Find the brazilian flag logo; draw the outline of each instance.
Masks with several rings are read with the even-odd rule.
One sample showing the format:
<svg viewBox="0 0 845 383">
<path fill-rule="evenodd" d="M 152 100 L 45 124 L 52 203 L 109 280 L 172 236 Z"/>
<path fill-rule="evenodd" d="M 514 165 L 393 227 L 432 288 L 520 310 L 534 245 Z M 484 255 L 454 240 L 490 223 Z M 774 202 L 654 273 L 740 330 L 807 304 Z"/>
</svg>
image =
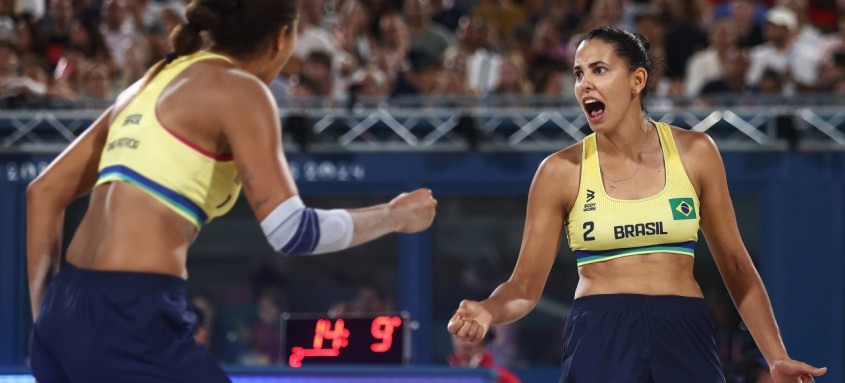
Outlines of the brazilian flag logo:
<svg viewBox="0 0 845 383">
<path fill-rule="evenodd" d="M 692 198 L 673 198 L 668 200 L 669 201 L 674 220 L 687 220 L 696 218 L 695 204 Z"/>
</svg>

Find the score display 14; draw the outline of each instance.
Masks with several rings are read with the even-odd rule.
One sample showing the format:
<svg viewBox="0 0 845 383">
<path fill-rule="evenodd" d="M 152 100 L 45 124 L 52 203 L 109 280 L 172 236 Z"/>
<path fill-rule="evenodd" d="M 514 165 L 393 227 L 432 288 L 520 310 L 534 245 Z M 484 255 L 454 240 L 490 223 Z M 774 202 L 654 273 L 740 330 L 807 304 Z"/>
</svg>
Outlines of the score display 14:
<svg viewBox="0 0 845 383">
<path fill-rule="evenodd" d="M 306 314 L 295 315 L 285 314 L 282 321 L 283 359 L 291 367 L 296 368 L 313 364 L 364 364 L 397 365 L 405 364 L 409 357 L 409 345 L 406 318 L 398 315 L 366 315 L 330 318 Z"/>
</svg>

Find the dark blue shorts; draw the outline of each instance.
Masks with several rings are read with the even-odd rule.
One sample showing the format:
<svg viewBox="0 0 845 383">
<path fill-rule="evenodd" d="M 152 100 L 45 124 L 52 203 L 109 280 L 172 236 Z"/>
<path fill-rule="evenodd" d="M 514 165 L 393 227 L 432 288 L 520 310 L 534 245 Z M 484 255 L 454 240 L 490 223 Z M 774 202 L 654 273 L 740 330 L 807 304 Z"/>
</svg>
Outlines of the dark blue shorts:
<svg viewBox="0 0 845 383">
<path fill-rule="evenodd" d="M 193 340 L 193 333 L 196 317 L 187 304 L 184 279 L 160 274 L 84 270 L 64 262 L 56 278 L 49 284 L 30 338 L 30 360 L 33 373 L 39 383 L 160 383 L 202 382 L 207 383 L 230 383 L 229 379 L 205 348 Z"/>
<path fill-rule="evenodd" d="M 564 326 L 563 350 L 561 383 L 723 383 L 725 379 L 717 353 L 714 327 L 706 304 L 703 299 L 677 296 L 653 296 L 628 294 L 586 296 L 575 300 Z"/>
</svg>

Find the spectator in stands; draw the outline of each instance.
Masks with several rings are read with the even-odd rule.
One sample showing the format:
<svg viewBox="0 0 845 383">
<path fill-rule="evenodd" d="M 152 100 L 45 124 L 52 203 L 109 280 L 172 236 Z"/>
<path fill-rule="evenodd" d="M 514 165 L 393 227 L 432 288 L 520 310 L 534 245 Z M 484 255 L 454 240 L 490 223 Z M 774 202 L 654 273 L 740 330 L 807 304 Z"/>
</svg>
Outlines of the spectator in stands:
<svg viewBox="0 0 845 383">
<path fill-rule="evenodd" d="M 770 69 L 777 73 L 784 81 L 783 91 L 790 94 L 797 90 L 801 91 L 812 90 L 816 83 L 819 54 L 818 50 L 813 47 L 801 45 L 795 41 L 798 25 L 797 18 L 791 10 L 780 5 L 769 10 L 766 16 L 765 30 L 766 43 L 753 48 L 750 53 L 750 65 L 746 78 L 746 84 L 753 88 L 759 87 L 764 72 Z"/>
<path fill-rule="evenodd" d="M 438 79 L 438 94 L 454 96 L 475 96 L 478 94 L 469 86 L 467 69 L 469 68 L 467 62 L 468 58 L 467 54 L 456 50 L 452 50 L 444 58 L 443 68 Z"/>
<path fill-rule="evenodd" d="M 147 40 L 139 37 L 130 41 L 129 45 L 126 49 L 126 53 L 125 64 L 121 75 L 120 84 L 120 88 L 126 88 L 142 78 L 153 61 L 149 44 Z"/>
<path fill-rule="evenodd" d="M 779 6 L 783 6 L 791 10 L 795 15 L 797 19 L 797 33 L 795 37 L 796 43 L 800 45 L 816 48 L 820 47 L 823 42 L 823 37 L 821 33 L 810 21 L 810 9 L 807 0 L 778 0 L 777 3 Z"/>
<path fill-rule="evenodd" d="M 573 54 L 569 41 L 571 37 L 571 32 L 568 25 L 562 22 L 554 16 L 550 15 L 539 20 L 534 27 L 531 46 L 533 51 L 532 62 L 537 59 L 543 59 L 563 63 L 571 63 L 571 58 Z"/>
<path fill-rule="evenodd" d="M 118 70 L 124 67 L 126 50 L 132 39 L 138 36 L 135 24 L 131 18 L 127 16 L 127 9 L 126 0 L 106 0 L 102 6 L 102 26 L 101 31 L 109 51 Z"/>
<path fill-rule="evenodd" d="M 424 52 L 414 51 L 410 51 L 408 55 L 409 67 L 398 75 L 397 79 L 390 97 L 415 96 L 433 94 L 436 89 L 437 81 L 441 68 L 441 64 L 439 60 L 430 56 Z"/>
<path fill-rule="evenodd" d="M 531 81 L 536 94 L 548 96 L 560 96 L 567 93 L 567 71 L 564 63 L 548 60 L 542 60 L 534 63 L 534 67 L 531 73 Z"/>
<path fill-rule="evenodd" d="M 113 58 L 105 41 L 104 37 L 98 28 L 96 22 L 90 19 L 85 18 L 72 21 L 70 40 L 70 45 L 79 49 L 84 55 L 87 60 L 108 64 L 113 73 L 116 69 Z"/>
<path fill-rule="evenodd" d="M 272 295 L 266 294 L 259 297 L 257 301 L 257 319 L 250 329 L 249 334 L 250 346 L 245 361 L 248 364 L 258 365 L 275 364 L 281 363 L 281 327 L 280 323 L 282 311 L 281 307 Z"/>
<path fill-rule="evenodd" d="M 407 27 L 409 43 L 409 49 L 424 52 L 430 56 L 441 59 L 446 49 L 453 43 L 454 37 L 453 33 L 445 27 L 436 23 L 432 22 L 433 10 L 429 0 L 405 0 L 404 3 L 403 13 Z"/>
<path fill-rule="evenodd" d="M 151 25 L 150 28 L 163 28 L 164 34 L 168 35 L 179 25 L 185 21 L 184 16 L 185 8 L 177 2 L 169 2 L 161 10 L 159 18 L 160 18 L 160 24 L 158 23 Z"/>
<path fill-rule="evenodd" d="M 662 44 L 665 48 L 665 75 L 672 83 L 674 87 L 672 94 L 680 94 L 682 85 L 687 74 L 687 64 L 691 56 L 698 51 L 705 49 L 708 45 L 706 33 L 697 25 L 700 17 L 694 6 L 695 1 L 683 1 L 657 0 L 658 12 L 665 31 Z"/>
<path fill-rule="evenodd" d="M 592 4 L 586 16 L 577 30 L 582 32 L 587 31 L 600 26 L 619 26 L 622 21 L 622 17 L 624 6 L 622 0 L 595 0 Z"/>
<path fill-rule="evenodd" d="M 702 96 L 713 97 L 711 96 L 739 95 L 745 92 L 745 77 L 749 64 L 748 54 L 743 50 L 736 50 L 727 54 L 722 60 L 720 66 L 723 72 L 719 78 L 709 81 L 703 85 L 699 94 Z M 698 100 L 709 104 L 709 100 L 703 99 Z"/>
<path fill-rule="evenodd" d="M 500 40 L 505 40 L 511 36 L 515 28 L 519 25 L 528 21 L 528 15 L 522 4 L 511 0 L 481 0 L 472 9 L 470 13 L 473 17 L 478 17 L 486 21 L 497 33 Z"/>
<path fill-rule="evenodd" d="M 317 83 L 309 77 L 305 76 L 295 75 L 290 78 L 287 93 L 292 98 L 312 98 L 317 96 L 319 87 Z M 277 95 L 277 102 L 280 98 Z"/>
<path fill-rule="evenodd" d="M 42 21 L 44 34 L 46 35 L 46 52 L 48 60 L 55 65 L 63 55 L 65 47 L 70 43 L 70 32 L 74 15 L 71 0 L 49 0 L 48 7 L 48 13 Z"/>
<path fill-rule="evenodd" d="M 527 70 L 525 62 L 519 54 L 511 53 L 503 58 L 500 68 L 499 79 L 499 84 L 495 91 L 496 94 L 517 95 L 526 95 L 532 92 L 531 85 L 526 76 Z"/>
<path fill-rule="evenodd" d="M 738 36 L 738 46 L 745 48 L 749 48 L 765 43 L 762 26 L 757 20 L 756 15 L 759 4 L 758 0 L 730 0 L 730 14 L 737 28 Z"/>
<path fill-rule="evenodd" d="M 408 28 L 402 15 L 398 13 L 393 12 L 387 14 L 381 18 L 379 25 L 380 33 L 380 42 L 374 54 L 374 65 L 384 74 L 386 83 L 384 85 L 387 89 L 391 89 L 402 66 L 409 50 L 410 40 L 408 36 Z"/>
<path fill-rule="evenodd" d="M 389 84 L 387 76 L 381 69 L 372 66 L 361 70 L 360 70 L 353 75 L 351 87 L 355 87 L 353 93 L 353 89 L 350 89 L 350 95 L 354 94 L 365 97 L 385 97 L 389 95 Z"/>
<path fill-rule="evenodd" d="M 83 71 L 83 87 L 80 96 L 91 101 L 100 101 L 107 102 L 113 99 L 113 93 L 111 77 L 111 73 L 109 67 L 105 63 L 94 62 Z"/>
<path fill-rule="evenodd" d="M 51 92 L 51 96 L 64 100 L 72 100 L 76 98 L 78 92 L 82 89 L 83 79 L 82 74 L 89 64 L 83 52 L 75 46 L 71 46 L 63 51 L 63 54 L 55 68 L 53 76 L 53 82 Z"/>
<path fill-rule="evenodd" d="M 44 57 L 46 53 L 46 42 L 43 36 L 42 31 L 37 23 L 31 15 L 22 15 L 17 21 L 15 31 L 15 42 L 17 47 L 23 55 L 32 55 Z"/>
<path fill-rule="evenodd" d="M 457 30 L 455 43 L 445 53 L 447 57 L 454 57 L 459 54 L 463 54 L 466 58 L 467 68 L 467 79 L 469 87 L 475 93 L 481 96 L 487 95 L 498 86 L 498 74 L 502 59 L 498 52 L 497 35 L 492 26 L 484 19 L 480 17 L 469 16 L 461 19 Z"/>
<path fill-rule="evenodd" d="M 48 92 L 49 80 L 47 72 L 47 65 L 41 56 L 27 55 L 20 60 L 20 66 L 19 73 L 0 77 L 0 95 L 3 99 L 2 105 L 8 108 L 23 107 L 31 107 L 38 106 Z"/>
<path fill-rule="evenodd" d="M 313 51 L 308 54 L 301 71 L 300 77 L 308 77 L 316 86 L 316 96 L 325 97 L 331 97 L 333 94 L 333 82 L 332 57 L 330 53 L 322 51 Z"/>
<path fill-rule="evenodd" d="M 666 40 L 667 27 L 668 21 L 653 8 L 647 8 L 635 17 L 636 30 L 651 43 L 650 50 L 651 55 L 665 62 L 668 52 L 665 44 Z M 668 77 L 667 72 L 669 68 L 664 65 L 657 66 L 652 74 L 652 80 L 654 94 L 659 98 L 678 95 L 682 93 L 683 81 Z"/>
<path fill-rule="evenodd" d="M 460 18 L 467 14 L 466 3 L 459 0 L 431 0 L 432 14 L 432 21 L 433 21 L 441 25 L 454 32 L 457 28 Z"/>
<path fill-rule="evenodd" d="M 838 16 L 837 23 L 838 27 L 837 31 L 826 36 L 825 37 L 821 45 L 821 60 L 822 64 L 831 64 L 835 62 L 835 56 L 839 53 L 845 53 L 845 6 L 838 11 Z"/>
<path fill-rule="evenodd" d="M 709 40 L 710 44 L 708 48 L 693 55 L 689 60 L 684 82 L 684 96 L 693 97 L 699 94 L 703 86 L 709 82 L 723 77 L 726 72 L 722 64 L 728 56 L 737 54 L 739 49 L 736 45 L 737 36 L 736 27 L 732 20 L 727 18 L 723 18 L 714 21 L 710 28 Z"/>
<path fill-rule="evenodd" d="M 328 315 L 359 314 L 386 314 L 395 312 L 395 307 L 393 299 L 384 289 L 374 285 L 367 285 L 360 288 L 356 294 L 352 299 L 335 303 L 328 310 Z"/>
<path fill-rule="evenodd" d="M 17 48 L 17 46 L 9 42 L 0 41 L 0 78 L 19 75 L 21 57 L 20 52 Z"/>
<path fill-rule="evenodd" d="M 516 375 L 502 366 L 497 364 L 492 353 L 488 351 L 487 347 L 494 337 L 494 331 L 491 331 L 486 338 L 474 343 L 454 336 L 452 336 L 452 341 L 453 353 L 447 357 L 448 364 L 454 367 L 471 368 L 484 368 L 496 371 L 498 378 L 497 383 L 520 383 L 521 379 Z"/>
<path fill-rule="evenodd" d="M 338 52 L 339 49 L 333 36 L 322 24 L 324 14 L 323 12 L 324 0 L 314 0 L 305 2 L 301 5 L 300 17 L 298 27 L 298 39 L 291 58 L 282 73 L 288 76 L 293 75 L 299 72 L 304 61 L 311 51 Z M 333 61 L 341 60 L 340 55 L 333 55 Z"/>
<path fill-rule="evenodd" d="M 213 336 L 214 318 L 215 320 L 216 311 L 214 307 L 208 299 L 204 296 L 197 296 L 192 298 L 190 303 L 192 310 L 197 317 L 194 333 L 194 339 L 200 344 L 208 348 L 210 347 Z"/>
</svg>

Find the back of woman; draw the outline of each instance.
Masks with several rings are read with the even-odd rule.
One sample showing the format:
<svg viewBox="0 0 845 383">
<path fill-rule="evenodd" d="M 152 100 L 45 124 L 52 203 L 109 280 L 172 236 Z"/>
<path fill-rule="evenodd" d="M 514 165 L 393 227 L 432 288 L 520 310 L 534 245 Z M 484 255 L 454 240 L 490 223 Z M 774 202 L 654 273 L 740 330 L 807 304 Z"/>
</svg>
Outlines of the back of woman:
<svg viewBox="0 0 845 383">
<path fill-rule="evenodd" d="M 30 356 L 33 373 L 40 382 L 230 382 L 228 377 L 193 336 L 197 316 L 189 309 L 185 293 L 187 249 L 203 226 L 231 209 L 242 189 L 271 247 L 283 255 L 309 255 L 343 250 L 393 232 L 413 233 L 426 229 L 432 222 L 436 203 L 427 189 L 401 194 L 387 203 L 366 208 L 325 210 L 308 207 L 301 200 L 282 151 L 278 110 L 267 88 L 291 55 L 296 41 L 297 0 L 194 0 L 187 9 L 188 23 L 177 27 L 170 39 L 175 52 L 153 68 L 140 83 L 129 88 L 83 135 L 67 148 L 27 189 L 27 261 L 33 319 Z M 64 210 L 75 198 L 91 191 L 90 206 L 72 241 L 63 262 L 60 247 Z M 208 51 L 202 51 L 204 32 L 212 43 Z"/>
</svg>

